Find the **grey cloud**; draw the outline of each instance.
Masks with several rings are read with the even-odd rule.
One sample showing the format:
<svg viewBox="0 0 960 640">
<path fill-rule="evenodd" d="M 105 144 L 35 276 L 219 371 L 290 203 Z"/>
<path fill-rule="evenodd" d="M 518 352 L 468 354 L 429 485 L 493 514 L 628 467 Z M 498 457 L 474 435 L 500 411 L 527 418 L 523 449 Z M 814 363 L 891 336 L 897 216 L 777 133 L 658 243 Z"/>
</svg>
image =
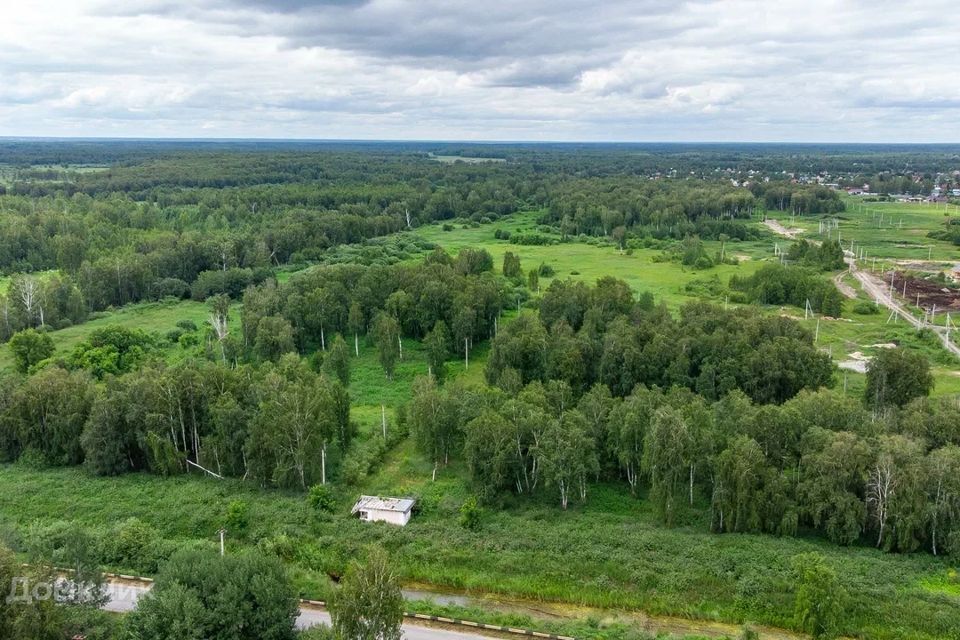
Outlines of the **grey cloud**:
<svg viewBox="0 0 960 640">
<path fill-rule="evenodd" d="M 849 139 L 850 133 L 889 139 L 942 139 L 944 122 L 955 122 L 960 96 L 947 79 L 956 49 L 955 36 L 941 16 L 951 14 L 950 0 L 927 0 L 919 7 L 887 0 L 783 0 L 694 0 L 687 2 L 628 0 L 588 3 L 581 0 L 333 0 L 319 3 L 304 0 L 38 0 L 18 6 L 0 25 L 0 135 L 126 133 L 130 134 L 303 136 L 627 139 Z"/>
</svg>

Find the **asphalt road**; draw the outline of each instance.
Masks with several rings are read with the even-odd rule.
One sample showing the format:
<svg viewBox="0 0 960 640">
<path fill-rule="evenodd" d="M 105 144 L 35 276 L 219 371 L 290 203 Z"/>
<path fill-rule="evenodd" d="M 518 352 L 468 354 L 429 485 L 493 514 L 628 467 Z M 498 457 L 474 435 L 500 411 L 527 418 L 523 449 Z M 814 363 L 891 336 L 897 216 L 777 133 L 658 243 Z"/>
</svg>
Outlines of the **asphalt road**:
<svg viewBox="0 0 960 640">
<path fill-rule="evenodd" d="M 112 581 L 107 585 L 107 590 L 111 597 L 109 602 L 104 606 L 104 610 L 116 612 L 129 612 L 136 608 L 137 600 L 151 588 L 141 583 L 122 581 Z M 473 633 L 445 628 L 405 623 L 403 627 L 404 637 L 408 640 L 476 640 L 478 636 L 485 635 L 478 631 Z M 303 629 L 320 624 L 330 624 L 330 616 L 326 611 L 318 608 L 302 606 L 297 621 L 297 628 Z"/>
</svg>

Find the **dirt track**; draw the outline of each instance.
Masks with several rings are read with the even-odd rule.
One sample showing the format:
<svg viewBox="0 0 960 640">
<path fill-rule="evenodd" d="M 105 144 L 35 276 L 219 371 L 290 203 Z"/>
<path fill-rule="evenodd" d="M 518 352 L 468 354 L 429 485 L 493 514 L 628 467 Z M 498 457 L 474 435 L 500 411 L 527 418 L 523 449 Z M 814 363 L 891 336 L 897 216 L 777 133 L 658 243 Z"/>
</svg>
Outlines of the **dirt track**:
<svg viewBox="0 0 960 640">
<path fill-rule="evenodd" d="M 922 320 L 917 318 L 890 294 L 889 285 L 870 273 L 857 268 L 855 258 L 852 253 L 845 251 L 845 261 L 848 265 L 849 271 L 861 284 L 862 289 L 880 304 L 899 316 L 918 329 L 928 328 L 937 334 L 945 348 L 960 359 L 960 348 L 950 340 L 948 331 L 943 327 L 927 324 Z M 801 230 L 795 229 L 788 229 L 775 220 L 767 220 L 763 223 L 777 234 L 794 240 Z M 910 291 L 910 285 L 908 281 L 908 295 Z"/>
</svg>

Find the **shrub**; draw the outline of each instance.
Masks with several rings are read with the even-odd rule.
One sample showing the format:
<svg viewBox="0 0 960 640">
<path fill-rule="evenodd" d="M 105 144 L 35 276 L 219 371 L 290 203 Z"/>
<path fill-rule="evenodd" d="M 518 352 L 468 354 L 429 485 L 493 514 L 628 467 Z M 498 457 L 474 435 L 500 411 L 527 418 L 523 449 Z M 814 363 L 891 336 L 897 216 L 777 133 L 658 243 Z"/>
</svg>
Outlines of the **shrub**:
<svg viewBox="0 0 960 640">
<path fill-rule="evenodd" d="M 879 314 L 879 307 L 874 303 L 866 301 L 858 301 L 853 307 L 853 312 L 862 315 L 868 315 Z"/>
<path fill-rule="evenodd" d="M 481 526 L 481 510 L 475 497 L 471 496 L 461 505 L 459 523 L 464 528 L 473 531 L 479 530 Z"/>
<path fill-rule="evenodd" d="M 310 487 L 307 497 L 307 502 L 315 511 L 322 512 L 333 512 L 335 507 L 335 502 L 332 492 L 328 486 L 320 484 Z"/>
<path fill-rule="evenodd" d="M 229 503 L 225 519 L 225 527 L 228 531 L 237 536 L 242 536 L 246 532 L 249 525 L 249 521 L 248 516 L 249 506 L 245 501 L 239 500 L 234 500 Z"/>
<path fill-rule="evenodd" d="M 131 518 L 111 528 L 101 540 L 101 554 L 103 562 L 111 566 L 130 569 L 146 574 L 156 574 L 160 564 L 168 554 L 170 550 L 153 527 L 137 518 Z"/>
</svg>

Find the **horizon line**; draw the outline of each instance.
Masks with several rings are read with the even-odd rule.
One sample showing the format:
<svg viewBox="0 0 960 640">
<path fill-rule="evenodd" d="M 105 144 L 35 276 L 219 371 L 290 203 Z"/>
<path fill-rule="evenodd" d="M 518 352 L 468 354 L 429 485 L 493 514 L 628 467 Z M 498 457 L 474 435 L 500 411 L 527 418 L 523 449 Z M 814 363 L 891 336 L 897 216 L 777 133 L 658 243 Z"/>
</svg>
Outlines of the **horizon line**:
<svg viewBox="0 0 960 640">
<path fill-rule="evenodd" d="M 445 138 L 432 139 L 428 138 L 304 138 L 258 137 L 138 136 L 34 136 L 0 135 L 0 142 L 59 142 L 80 141 L 99 142 L 200 142 L 219 143 L 242 142 L 279 143 L 395 143 L 420 144 L 535 145 L 696 145 L 714 146 L 729 145 L 770 145 L 821 146 L 913 146 L 960 147 L 960 142 L 904 142 L 882 141 L 859 142 L 849 141 L 824 141 L 820 140 L 806 141 L 746 140 L 731 141 L 713 140 L 584 140 L 568 139 L 546 140 L 524 139 L 467 139 Z"/>
</svg>

